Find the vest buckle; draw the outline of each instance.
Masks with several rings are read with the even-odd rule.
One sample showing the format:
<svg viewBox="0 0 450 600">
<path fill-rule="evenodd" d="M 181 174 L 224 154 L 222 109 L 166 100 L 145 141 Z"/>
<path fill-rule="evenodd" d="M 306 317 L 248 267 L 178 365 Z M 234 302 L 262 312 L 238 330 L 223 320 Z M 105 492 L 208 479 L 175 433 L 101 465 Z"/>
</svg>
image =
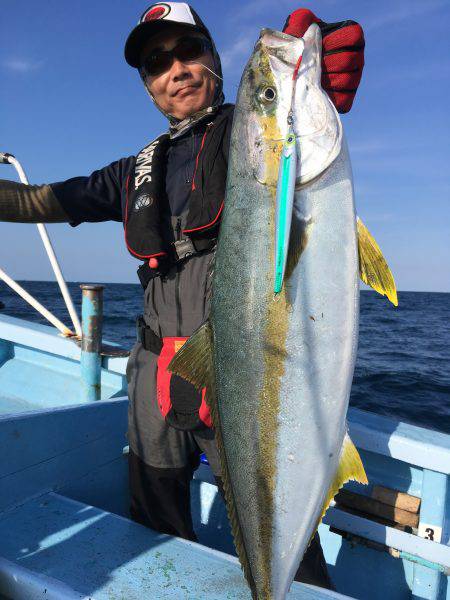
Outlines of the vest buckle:
<svg viewBox="0 0 450 600">
<path fill-rule="evenodd" d="M 197 252 L 192 241 L 188 238 L 177 241 L 174 242 L 174 249 L 177 261 L 180 261 L 191 256 Z"/>
</svg>

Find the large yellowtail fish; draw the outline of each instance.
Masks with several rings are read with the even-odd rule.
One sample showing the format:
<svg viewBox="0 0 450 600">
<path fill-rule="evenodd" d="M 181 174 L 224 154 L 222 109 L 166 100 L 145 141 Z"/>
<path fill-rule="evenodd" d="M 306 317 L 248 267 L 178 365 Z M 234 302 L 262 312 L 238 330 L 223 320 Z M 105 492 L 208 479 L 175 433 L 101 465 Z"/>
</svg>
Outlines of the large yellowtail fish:
<svg viewBox="0 0 450 600">
<path fill-rule="evenodd" d="M 321 86 L 321 40 L 319 27 L 312 25 L 302 40 L 268 29 L 263 30 L 244 72 L 239 89 L 232 132 L 225 206 L 216 258 L 210 320 L 193 335 L 172 362 L 171 369 L 200 387 L 207 386 L 220 451 L 227 504 L 238 554 L 254 598 L 260 600 L 284 600 L 305 551 L 334 494 L 350 478 L 366 484 L 366 476 L 358 453 L 347 433 L 346 416 L 357 348 L 359 303 L 359 262 L 366 280 L 396 302 L 394 282 L 379 249 L 365 227 L 357 224 L 354 205 L 351 167 L 340 119 Z M 282 148 L 293 127 L 296 140 L 296 180 L 287 258 L 281 291 L 274 293 L 277 185 Z M 293 73 L 301 54 L 302 59 L 292 95 Z M 293 120 L 290 127 L 287 119 L 291 107 Z M 361 245 L 358 249 L 358 228 L 361 232 Z"/>
</svg>

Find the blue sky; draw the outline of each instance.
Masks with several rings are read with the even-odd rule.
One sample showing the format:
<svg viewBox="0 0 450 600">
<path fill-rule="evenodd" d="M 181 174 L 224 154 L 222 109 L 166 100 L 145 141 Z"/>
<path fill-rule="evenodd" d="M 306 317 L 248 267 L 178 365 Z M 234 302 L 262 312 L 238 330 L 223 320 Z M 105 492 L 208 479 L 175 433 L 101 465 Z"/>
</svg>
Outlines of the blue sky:
<svg viewBox="0 0 450 600">
<path fill-rule="evenodd" d="M 320 0 L 301 3 L 329 22 L 350 18 L 361 22 L 366 34 L 366 69 L 353 109 L 343 120 L 352 159 L 358 212 L 377 239 L 394 272 L 399 290 L 450 291 L 450 120 L 449 116 L 450 70 L 450 0 Z M 0 26 L 0 150 L 14 153 L 22 163 L 32 184 L 59 181 L 77 175 L 84 175 L 120 157 L 134 153 L 167 127 L 163 118 L 151 103 L 136 73 L 123 59 L 124 39 L 148 4 L 137 0 L 86 1 L 46 0 L 42 2 L 16 0 L 3 5 Z M 281 28 L 287 15 L 300 5 L 290 1 L 251 0 L 247 2 L 197 0 L 193 5 L 210 29 L 222 57 L 227 101 L 234 101 L 241 73 L 262 26 Z M 84 224 L 74 229 L 65 224 L 48 227 L 67 280 L 137 282 L 135 270 L 138 265 L 125 251 L 121 223 Z M 0 224 L 0 267 L 17 279 L 53 279 L 34 225 Z M 11 166 L 1 166 L 0 177 L 17 179 Z"/>
</svg>

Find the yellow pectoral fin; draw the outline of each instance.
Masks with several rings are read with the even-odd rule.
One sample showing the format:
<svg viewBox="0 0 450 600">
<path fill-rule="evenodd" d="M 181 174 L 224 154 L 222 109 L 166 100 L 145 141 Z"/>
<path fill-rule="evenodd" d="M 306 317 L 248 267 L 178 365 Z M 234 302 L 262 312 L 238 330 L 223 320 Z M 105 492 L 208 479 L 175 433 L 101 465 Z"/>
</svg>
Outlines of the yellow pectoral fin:
<svg viewBox="0 0 450 600">
<path fill-rule="evenodd" d="M 382 295 L 386 295 L 393 305 L 398 306 L 397 293 L 394 278 L 384 257 L 377 243 L 359 217 L 357 221 L 359 265 L 361 280 Z"/>
<path fill-rule="evenodd" d="M 180 376 L 188 381 L 198 389 L 202 389 L 204 387 L 211 388 L 212 380 L 212 331 L 208 320 L 183 344 L 169 364 L 168 371 Z"/>
<path fill-rule="evenodd" d="M 206 400 L 210 408 L 213 423 L 216 423 L 217 415 L 215 396 L 215 387 L 213 365 L 213 337 L 210 323 L 207 321 L 194 332 L 194 333 L 179 349 L 168 365 L 167 370 L 181 377 L 192 384 L 199 390 L 206 387 Z"/>
<path fill-rule="evenodd" d="M 319 522 L 321 521 L 334 497 L 347 481 L 353 480 L 363 484 L 368 484 L 368 480 L 359 454 L 351 439 L 346 432 L 341 452 L 340 461 L 334 478 L 329 489 L 323 505 L 323 510 Z"/>
</svg>

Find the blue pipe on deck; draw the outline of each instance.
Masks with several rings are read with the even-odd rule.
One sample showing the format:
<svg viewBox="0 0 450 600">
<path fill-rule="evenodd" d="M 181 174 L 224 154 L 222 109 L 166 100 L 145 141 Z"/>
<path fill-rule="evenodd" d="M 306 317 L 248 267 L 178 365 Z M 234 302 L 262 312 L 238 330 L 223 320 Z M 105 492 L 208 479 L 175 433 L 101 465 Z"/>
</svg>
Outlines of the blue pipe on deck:
<svg viewBox="0 0 450 600">
<path fill-rule="evenodd" d="M 433 570 L 438 571 L 442 573 L 447 576 L 450 575 L 450 571 L 449 567 L 433 562 L 407 552 L 401 551 L 399 553 L 399 558 L 412 562 Z"/>
<path fill-rule="evenodd" d="M 99 285 L 85 285 L 80 286 L 82 290 L 82 320 L 81 365 L 81 389 L 82 399 L 87 402 L 99 400 L 101 396 L 101 353 L 103 306 L 103 286 Z"/>
</svg>

